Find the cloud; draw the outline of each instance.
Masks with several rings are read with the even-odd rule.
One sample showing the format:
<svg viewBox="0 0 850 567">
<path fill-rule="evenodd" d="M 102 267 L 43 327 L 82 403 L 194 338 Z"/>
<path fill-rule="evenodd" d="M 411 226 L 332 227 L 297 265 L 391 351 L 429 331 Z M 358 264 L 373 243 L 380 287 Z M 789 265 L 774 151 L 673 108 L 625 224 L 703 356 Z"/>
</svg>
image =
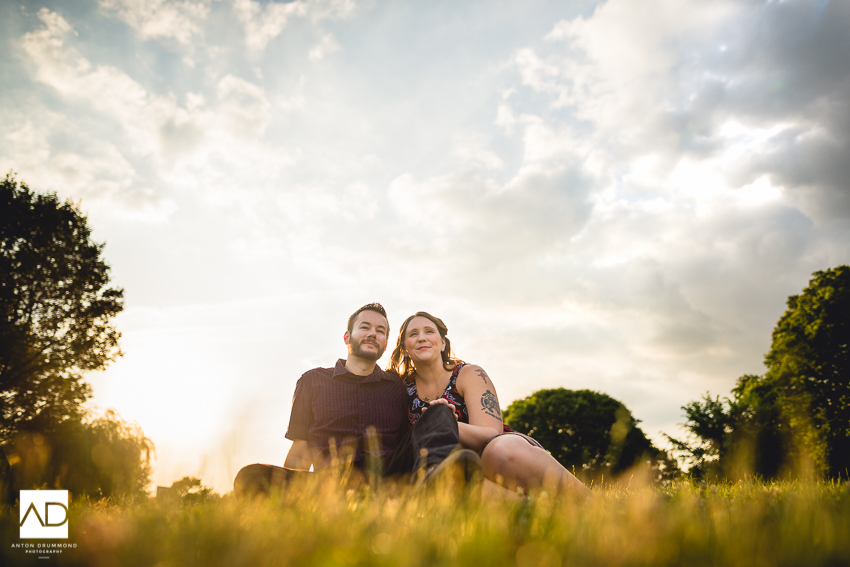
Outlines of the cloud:
<svg viewBox="0 0 850 567">
<path fill-rule="evenodd" d="M 325 34 L 319 43 L 308 52 L 308 59 L 312 61 L 318 61 L 322 59 L 327 55 L 337 52 L 340 48 L 339 44 L 333 38 L 332 34 Z"/>
<path fill-rule="evenodd" d="M 846 61 L 830 55 L 848 51 L 848 39 L 837 31 L 850 20 L 850 10 L 802 1 L 751 5 L 734 2 L 634 3 L 609 0 L 589 16 L 560 21 L 540 42 L 516 50 L 505 73 L 514 79 L 494 108 L 494 123 L 509 140 L 521 141 L 521 162 L 512 181 L 496 183 L 480 170 L 477 184 L 460 174 L 439 176 L 418 184 L 398 177 L 389 194 L 400 215 L 416 216 L 454 269 L 441 285 L 452 294 L 474 289 L 477 305 L 523 306 L 524 312 L 489 319 L 482 327 L 521 325 L 521 334 L 538 337 L 548 331 L 581 347 L 500 337 L 519 346 L 513 355 L 538 348 L 569 368 L 576 385 L 586 380 L 625 392 L 616 379 L 640 368 L 641 380 L 675 390 L 677 383 L 722 391 L 744 372 L 755 372 L 787 294 L 796 292 L 812 271 L 847 260 L 850 248 L 836 243 L 848 234 L 848 191 L 837 180 L 846 179 L 849 85 Z M 449 222 L 427 223 L 441 210 L 470 211 Z M 534 304 L 549 314 L 545 317 L 531 309 Z"/>
<path fill-rule="evenodd" d="M 307 4 L 299 0 L 293 2 L 283 3 L 271 2 L 264 6 L 254 0 L 234 0 L 233 7 L 239 21 L 243 24 L 248 48 L 255 51 L 262 51 L 269 41 L 280 34 L 290 18 L 299 16 L 303 17 L 307 11 Z"/>
<path fill-rule="evenodd" d="M 254 139 L 263 135 L 269 123 L 271 111 L 271 105 L 267 99 L 264 91 L 258 86 L 247 81 L 231 75 L 227 75 L 218 82 L 216 92 L 219 104 L 218 109 L 225 117 L 229 132 L 238 134 L 247 139 Z"/>
<path fill-rule="evenodd" d="M 142 39 L 150 39 L 171 38 L 184 45 L 188 45 L 203 37 L 202 23 L 208 18 L 210 11 L 209 0 L 194 2 L 189 1 L 175 2 L 167 0 L 97 0 L 100 6 L 106 13 L 114 15 L 138 32 Z"/>
<path fill-rule="evenodd" d="M 418 181 L 408 173 L 390 182 L 388 195 L 400 222 L 400 230 L 393 240 L 398 256 L 397 271 L 412 274 L 431 273 L 444 280 L 439 286 L 444 294 L 465 296 L 474 288 L 476 298 L 483 302 L 533 303 L 558 301 L 560 281 L 558 277 L 549 272 L 553 259 L 561 256 L 570 239 L 580 231 L 591 210 L 586 202 L 588 183 L 576 169 L 561 165 L 557 167 L 528 166 L 502 186 L 474 169 Z"/>
<path fill-rule="evenodd" d="M 73 47 L 74 30 L 61 15 L 43 8 L 38 14 L 43 26 L 24 35 L 20 46 L 27 57 L 36 80 L 53 88 L 67 100 L 82 105 L 88 113 L 107 117 L 116 126 L 123 162 L 127 164 L 141 160 L 152 166 L 153 181 L 166 180 L 166 185 L 202 190 L 207 202 L 227 205 L 240 198 L 229 180 L 235 176 L 251 186 L 268 187 L 275 183 L 281 170 L 293 162 L 297 153 L 264 142 L 263 137 L 272 118 L 272 104 L 261 87 L 229 73 L 217 80 L 211 98 L 199 93 L 187 92 L 183 106 L 173 93 L 154 94 L 122 70 L 112 66 L 93 64 Z M 126 174 L 126 179 L 141 178 L 134 165 Z"/>
<path fill-rule="evenodd" d="M 171 97 L 150 95 L 145 88 L 122 71 L 112 66 L 94 65 L 73 48 L 67 45 L 67 40 L 73 33 L 72 28 L 60 14 L 42 8 L 37 15 L 43 24 L 41 28 L 25 34 L 21 41 L 21 47 L 31 63 L 35 79 L 53 88 L 66 97 L 86 102 L 122 124 L 134 141 L 134 150 L 141 154 L 149 154 L 157 149 L 156 128 L 169 120 L 180 120 L 180 111 Z"/>
<path fill-rule="evenodd" d="M 108 141 L 81 137 L 73 126 L 61 115 L 37 105 L 13 116 L 3 112 L 3 121 L 7 126 L 7 131 L 0 144 L 4 151 L 0 155 L 0 169 L 7 171 L 13 169 L 31 186 L 38 189 L 56 191 L 61 197 L 81 201 L 83 210 L 95 219 L 113 219 L 160 224 L 165 222 L 176 209 L 176 204 L 160 190 L 145 185 L 131 164 L 113 143 Z"/>
<path fill-rule="evenodd" d="M 806 212 L 824 218 L 850 214 L 850 197 L 840 181 L 850 172 L 845 158 L 850 138 L 850 62 L 837 55 L 850 49 L 850 42 L 842 23 L 850 19 L 850 10 L 845 3 L 786 2 L 747 7 L 739 3 L 652 4 L 639 10 L 625 2 L 613 0 L 598 8 L 592 18 L 560 22 L 546 38 L 581 56 L 564 60 L 562 53 L 543 59 L 532 53 L 518 53 L 516 61 L 525 85 L 554 96 L 553 106 L 574 109 L 576 118 L 594 123 L 594 138 L 619 154 L 611 157 L 628 163 L 644 148 L 651 148 L 673 167 L 679 155 L 701 157 L 724 154 L 724 177 L 732 185 L 744 185 L 766 175 Z M 730 121 L 734 121 L 735 137 L 729 138 Z M 640 14 L 651 15 L 652 22 Z"/>
<path fill-rule="evenodd" d="M 247 46 L 251 51 L 258 52 L 264 50 L 269 41 L 278 36 L 293 18 L 308 18 L 315 22 L 324 19 L 346 18 L 354 12 L 356 6 L 354 0 L 295 0 L 291 2 L 270 2 L 264 5 L 254 0 L 233 0 L 233 9 L 244 28 Z M 325 54 L 334 49 L 331 44 L 323 48 L 321 44 L 311 51 L 310 59 L 320 59 Z M 329 36 L 325 36 L 322 41 L 324 43 Z"/>
<path fill-rule="evenodd" d="M 519 79 L 528 90 L 548 96 L 550 107 L 545 114 L 523 108 L 523 99 L 513 96 L 500 104 L 496 123 L 510 129 L 523 124 L 527 161 L 562 145 L 585 157 L 585 169 L 601 181 L 590 193 L 597 206 L 622 201 L 653 214 L 653 207 L 689 207 L 699 212 L 698 222 L 707 222 L 726 208 L 715 206 L 721 201 L 754 205 L 777 200 L 822 223 L 848 214 L 848 192 L 838 182 L 848 174 L 846 159 L 850 94 L 847 60 L 829 55 L 848 51 L 850 43 L 840 23 L 850 18 L 847 6 L 800 1 L 747 6 L 733 2 L 672 4 L 657 2 L 639 7 L 617 0 L 600 5 L 592 16 L 558 22 L 539 47 L 519 49 L 512 59 Z M 552 123 L 565 124 L 558 132 L 551 127 Z"/>
<path fill-rule="evenodd" d="M 463 136 L 459 135 L 455 136 L 453 153 L 456 158 L 467 167 L 480 168 L 491 170 L 500 170 L 504 168 L 504 162 L 500 156 L 495 152 L 487 148 L 487 140 L 480 136 Z"/>
</svg>

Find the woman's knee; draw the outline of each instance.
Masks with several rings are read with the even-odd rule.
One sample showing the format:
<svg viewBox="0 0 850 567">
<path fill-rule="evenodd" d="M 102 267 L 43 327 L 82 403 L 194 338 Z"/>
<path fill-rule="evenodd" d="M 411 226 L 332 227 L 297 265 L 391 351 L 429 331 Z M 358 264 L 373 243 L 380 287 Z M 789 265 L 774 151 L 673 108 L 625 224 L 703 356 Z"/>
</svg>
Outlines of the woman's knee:
<svg viewBox="0 0 850 567">
<path fill-rule="evenodd" d="M 492 439 L 485 448 L 481 456 L 485 467 L 490 466 L 500 469 L 510 466 L 520 460 L 530 446 L 523 438 L 515 435 L 503 435 Z"/>
</svg>

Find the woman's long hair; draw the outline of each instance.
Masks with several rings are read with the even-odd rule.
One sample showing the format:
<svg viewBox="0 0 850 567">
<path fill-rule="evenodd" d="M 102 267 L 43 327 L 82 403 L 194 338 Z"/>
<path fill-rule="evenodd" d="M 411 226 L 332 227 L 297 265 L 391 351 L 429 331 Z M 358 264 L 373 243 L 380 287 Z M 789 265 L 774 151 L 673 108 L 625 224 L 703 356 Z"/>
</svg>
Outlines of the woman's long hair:
<svg viewBox="0 0 850 567">
<path fill-rule="evenodd" d="M 435 324 L 441 337 L 446 342 L 446 348 L 441 353 L 444 369 L 449 370 L 454 369 L 456 365 L 463 362 L 463 361 L 453 356 L 450 339 L 447 336 L 448 329 L 444 322 L 440 319 L 431 315 L 426 312 L 420 311 L 410 316 L 405 320 L 400 329 L 397 343 L 392 353 L 387 369 L 389 371 L 397 373 L 402 379 L 409 379 L 413 377 L 415 373 L 415 368 L 413 362 L 404 350 L 404 340 L 410 321 L 417 316 L 426 318 Z"/>
</svg>

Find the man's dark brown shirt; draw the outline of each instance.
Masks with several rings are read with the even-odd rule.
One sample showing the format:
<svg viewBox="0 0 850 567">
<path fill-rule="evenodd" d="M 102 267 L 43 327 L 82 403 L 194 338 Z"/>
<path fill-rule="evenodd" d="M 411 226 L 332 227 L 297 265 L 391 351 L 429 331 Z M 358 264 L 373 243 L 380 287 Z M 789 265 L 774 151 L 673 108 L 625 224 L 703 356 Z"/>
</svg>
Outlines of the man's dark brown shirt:
<svg viewBox="0 0 850 567">
<path fill-rule="evenodd" d="M 385 371 L 377 367 L 369 376 L 358 376 L 351 373 L 345 368 L 345 360 L 339 359 L 334 368 L 317 368 L 304 373 L 296 384 L 289 426 L 285 436 L 292 440 L 306 440 L 314 448 L 321 452 L 321 461 L 313 464 L 316 469 L 329 463 L 332 440 L 337 454 L 353 449 L 355 462 L 363 461 L 364 439 L 367 428 L 371 426 L 375 429 L 381 457 L 390 457 L 398 443 L 399 433 L 408 428 L 406 390 L 397 375 Z"/>
</svg>

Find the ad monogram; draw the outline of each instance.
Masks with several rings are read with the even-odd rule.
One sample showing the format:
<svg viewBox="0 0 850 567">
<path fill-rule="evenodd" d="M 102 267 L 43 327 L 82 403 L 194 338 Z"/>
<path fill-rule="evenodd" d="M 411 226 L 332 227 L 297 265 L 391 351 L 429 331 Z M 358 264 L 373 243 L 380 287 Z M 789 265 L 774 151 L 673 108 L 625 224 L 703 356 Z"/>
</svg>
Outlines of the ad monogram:
<svg viewBox="0 0 850 567">
<path fill-rule="evenodd" d="M 20 539 L 39 539 L 43 538 L 62 539 L 68 539 L 68 512 L 69 494 L 67 490 L 20 490 Z"/>
</svg>

